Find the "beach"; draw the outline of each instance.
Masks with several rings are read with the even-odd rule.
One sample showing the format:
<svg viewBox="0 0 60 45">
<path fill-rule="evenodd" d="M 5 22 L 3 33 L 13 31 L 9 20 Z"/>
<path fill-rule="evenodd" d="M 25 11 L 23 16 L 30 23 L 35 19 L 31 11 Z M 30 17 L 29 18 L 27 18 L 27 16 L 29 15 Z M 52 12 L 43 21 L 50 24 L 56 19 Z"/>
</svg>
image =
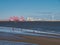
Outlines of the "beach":
<svg viewBox="0 0 60 45">
<path fill-rule="evenodd" d="M 0 45 L 60 45 L 60 0 L 0 0 Z"/>
<path fill-rule="evenodd" d="M 27 35 L 15 34 L 8 33 L 2 32 L 0 32 L 0 40 L 3 40 L 16 42 L 26 42 L 35 44 L 42 45 L 60 45 L 60 38 L 51 38 L 43 36 L 31 36 Z M 5 33 L 6 35 L 4 36 Z M 1 35 L 2 33 L 3 35 Z M 9 35 L 7 35 L 7 34 L 8 34 Z"/>
</svg>

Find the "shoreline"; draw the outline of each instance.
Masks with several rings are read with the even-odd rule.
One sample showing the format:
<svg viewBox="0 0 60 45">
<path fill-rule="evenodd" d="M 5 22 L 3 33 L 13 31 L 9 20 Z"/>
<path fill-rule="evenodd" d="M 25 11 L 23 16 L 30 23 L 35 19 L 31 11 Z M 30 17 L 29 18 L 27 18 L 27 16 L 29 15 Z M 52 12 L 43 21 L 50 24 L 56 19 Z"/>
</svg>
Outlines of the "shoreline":
<svg viewBox="0 0 60 45">
<path fill-rule="evenodd" d="M 37 44 L 42 45 L 60 45 L 60 38 L 52 38 L 39 36 L 31 36 L 27 35 L 15 34 L 11 34 L 9 37 L 9 33 L 7 36 L 0 36 L 0 40 L 4 40 L 16 42 L 25 42 Z M 22 38 L 24 39 L 19 39 Z M 4 32 L 4 34 L 5 34 L 5 33 Z M 12 36 L 11 37 L 11 35 L 12 35 Z M 17 37 L 19 38 L 16 38 Z"/>
</svg>

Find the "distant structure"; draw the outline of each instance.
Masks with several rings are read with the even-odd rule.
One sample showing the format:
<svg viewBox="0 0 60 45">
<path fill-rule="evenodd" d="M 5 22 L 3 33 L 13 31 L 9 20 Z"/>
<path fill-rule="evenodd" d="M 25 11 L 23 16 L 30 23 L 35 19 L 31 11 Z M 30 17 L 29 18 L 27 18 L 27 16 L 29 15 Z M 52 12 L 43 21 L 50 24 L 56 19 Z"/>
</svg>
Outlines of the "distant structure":
<svg viewBox="0 0 60 45">
<path fill-rule="evenodd" d="M 52 22 L 54 19 L 54 15 L 52 15 Z"/>
<path fill-rule="evenodd" d="M 14 17 L 10 17 L 9 20 L 10 21 L 25 21 L 24 17 L 22 15 L 20 18 L 16 16 L 12 16 Z"/>
<path fill-rule="evenodd" d="M 25 19 L 22 15 L 19 19 L 19 21 L 25 21 Z"/>
<path fill-rule="evenodd" d="M 10 17 L 9 20 L 10 21 L 19 21 L 19 18 L 16 16 L 12 16 L 14 17 Z"/>
<path fill-rule="evenodd" d="M 44 19 L 31 17 L 27 17 L 26 20 L 22 15 L 21 17 L 13 16 L 9 18 L 9 21 L 53 21 L 54 17 L 55 16 L 52 16 L 52 20 Z"/>
<path fill-rule="evenodd" d="M 26 21 L 40 21 L 43 20 L 39 18 L 27 17 Z"/>
<path fill-rule="evenodd" d="M 17 16 L 13 16 L 8 19 L 0 20 L 1 21 L 23 21 L 21 22 L 26 21 L 60 21 L 60 20 L 56 20 L 54 19 L 54 15 L 52 15 L 51 18 L 51 20 L 45 18 L 43 19 L 39 18 L 31 17 L 24 18 L 24 16 L 19 17 Z"/>
</svg>

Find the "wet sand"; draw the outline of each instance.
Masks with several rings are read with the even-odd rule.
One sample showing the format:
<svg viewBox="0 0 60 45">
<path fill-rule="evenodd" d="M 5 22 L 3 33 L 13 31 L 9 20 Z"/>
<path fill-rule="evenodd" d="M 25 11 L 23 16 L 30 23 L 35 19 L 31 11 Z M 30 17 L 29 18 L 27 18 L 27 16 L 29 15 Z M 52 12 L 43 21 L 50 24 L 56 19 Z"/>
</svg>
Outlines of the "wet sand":
<svg viewBox="0 0 60 45">
<path fill-rule="evenodd" d="M 48 38 L 48 37 L 41 37 L 41 36 L 40 37 L 37 37 L 37 36 L 28 36 L 28 35 L 21 35 L 21 34 L 11 34 L 10 36 L 8 36 L 9 34 L 7 33 L 8 34 L 7 36 L 2 36 L 0 35 L 0 40 L 14 41 L 14 42 L 28 42 L 29 43 L 39 44 L 39 45 L 60 45 L 60 38 Z M 5 34 L 5 33 L 4 33 Z M 12 35 L 12 36 L 11 35 Z"/>
</svg>

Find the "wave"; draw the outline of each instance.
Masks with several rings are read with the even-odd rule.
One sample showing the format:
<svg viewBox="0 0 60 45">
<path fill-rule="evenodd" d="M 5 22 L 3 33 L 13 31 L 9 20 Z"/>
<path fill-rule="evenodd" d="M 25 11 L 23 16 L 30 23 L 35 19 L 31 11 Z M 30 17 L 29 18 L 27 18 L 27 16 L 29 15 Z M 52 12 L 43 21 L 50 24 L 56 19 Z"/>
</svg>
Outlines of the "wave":
<svg viewBox="0 0 60 45">
<path fill-rule="evenodd" d="M 52 37 L 50 36 L 54 37 L 58 36 L 60 39 L 60 32 L 52 31 L 47 31 L 37 30 L 25 29 L 18 28 L 14 28 L 14 29 L 13 31 L 12 27 L 0 27 L 0 32 L 3 31 L 7 32 L 11 33 L 9 32 L 14 33 L 18 33 L 19 35 L 19 33 L 28 35 L 32 35 L 43 36 L 47 36 L 50 37 L 48 36 Z"/>
</svg>

